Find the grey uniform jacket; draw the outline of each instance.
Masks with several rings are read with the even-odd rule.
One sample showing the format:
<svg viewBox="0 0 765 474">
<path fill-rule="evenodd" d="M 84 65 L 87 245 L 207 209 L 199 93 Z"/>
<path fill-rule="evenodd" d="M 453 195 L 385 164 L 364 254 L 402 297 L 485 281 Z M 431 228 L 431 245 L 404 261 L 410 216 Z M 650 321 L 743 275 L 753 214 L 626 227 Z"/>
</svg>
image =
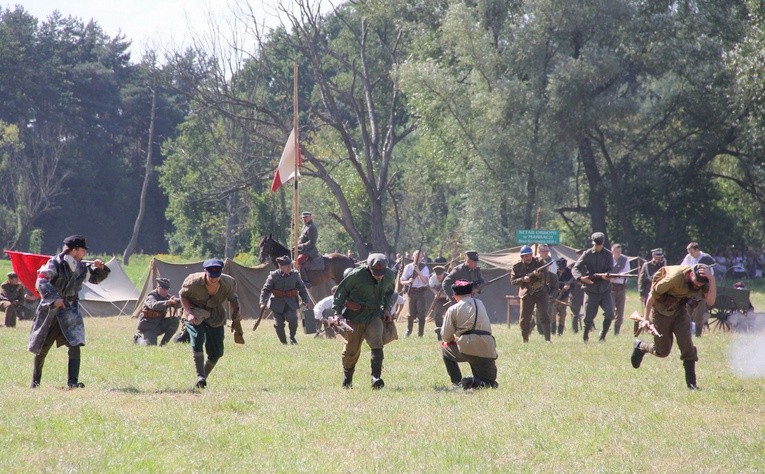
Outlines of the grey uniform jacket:
<svg viewBox="0 0 765 474">
<path fill-rule="evenodd" d="M 78 262 L 73 271 L 64 259 L 65 253 L 53 257 L 38 270 L 36 285 L 41 297 L 28 342 L 28 350 L 35 354 L 39 354 L 55 318 L 57 318 L 65 340 L 56 341 L 58 346 L 65 343 L 71 346 L 85 345 L 84 323 L 79 310 L 78 294 L 87 277 L 89 283 L 97 284 L 106 279 L 111 270 L 106 266 L 102 271 L 89 264 Z M 60 309 L 54 308 L 53 303 L 60 298 L 65 300 L 65 307 Z"/>
<path fill-rule="evenodd" d="M 297 310 L 299 306 L 298 299 L 298 294 L 305 305 L 310 299 L 304 283 L 297 272 L 291 270 L 289 274 L 285 275 L 279 270 L 270 272 L 260 293 L 260 305 L 267 305 L 274 313 L 283 313 L 286 309 Z M 293 296 L 283 296 L 281 292 L 289 292 L 298 293 Z"/>
<path fill-rule="evenodd" d="M 586 250 L 572 268 L 572 273 L 575 279 L 579 280 L 581 277 L 586 276 L 592 278 L 594 283 L 593 285 L 582 284 L 585 293 L 596 294 L 606 293 L 611 291 L 611 284 L 609 280 L 605 279 L 595 279 L 591 276 L 597 273 L 607 273 L 611 272 L 613 263 L 612 253 L 604 248 L 599 252 L 595 252 L 593 248 Z"/>
<path fill-rule="evenodd" d="M 318 238 L 318 228 L 312 221 L 302 227 L 298 242 L 298 253 L 307 255 L 311 259 L 315 259 L 321 257 L 316 246 Z"/>
<path fill-rule="evenodd" d="M 451 287 L 453 283 L 459 280 L 464 280 L 473 283 L 474 289 L 479 287 L 486 281 L 482 278 L 480 267 L 477 267 L 472 270 L 464 263 L 456 266 L 444 279 L 442 283 L 444 292 L 451 299 L 453 296 L 453 291 Z"/>
</svg>

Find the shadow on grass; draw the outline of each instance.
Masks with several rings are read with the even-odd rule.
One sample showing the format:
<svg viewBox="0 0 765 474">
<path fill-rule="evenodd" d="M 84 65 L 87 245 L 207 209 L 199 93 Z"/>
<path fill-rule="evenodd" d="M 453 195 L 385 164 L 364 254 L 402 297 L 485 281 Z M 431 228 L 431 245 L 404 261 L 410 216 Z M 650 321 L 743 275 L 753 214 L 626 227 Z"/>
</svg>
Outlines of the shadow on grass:
<svg viewBox="0 0 765 474">
<path fill-rule="evenodd" d="M 145 390 L 134 387 L 117 387 L 106 390 L 113 392 L 119 392 L 131 394 L 194 394 L 201 393 L 201 390 L 191 387 L 184 389 L 172 389 L 150 390 Z"/>
</svg>

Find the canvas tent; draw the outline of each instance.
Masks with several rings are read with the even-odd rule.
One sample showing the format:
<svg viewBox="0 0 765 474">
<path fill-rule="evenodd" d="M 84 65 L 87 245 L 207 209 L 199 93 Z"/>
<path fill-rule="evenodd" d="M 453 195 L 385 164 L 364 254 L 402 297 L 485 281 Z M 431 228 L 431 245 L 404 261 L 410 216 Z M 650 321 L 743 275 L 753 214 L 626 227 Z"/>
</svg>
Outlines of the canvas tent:
<svg viewBox="0 0 765 474">
<path fill-rule="evenodd" d="M 133 283 L 125 273 L 120 263 L 115 257 L 105 264 L 111 271 L 108 277 L 99 284 L 92 284 L 85 282 L 79 293 L 80 307 L 84 316 L 106 316 L 130 314 L 134 309 L 140 294 Z"/>
</svg>

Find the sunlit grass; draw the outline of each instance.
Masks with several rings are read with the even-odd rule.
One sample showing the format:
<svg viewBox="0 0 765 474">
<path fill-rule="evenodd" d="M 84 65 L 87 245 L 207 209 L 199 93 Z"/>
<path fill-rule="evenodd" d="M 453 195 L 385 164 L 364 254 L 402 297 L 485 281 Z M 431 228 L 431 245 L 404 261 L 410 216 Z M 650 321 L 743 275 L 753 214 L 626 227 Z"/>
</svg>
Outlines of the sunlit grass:
<svg viewBox="0 0 765 474">
<path fill-rule="evenodd" d="M 495 325 L 499 354 L 499 390 L 469 393 L 451 391 L 434 336 L 404 339 L 386 346 L 383 391 L 370 389 L 368 349 L 361 355 L 352 391 L 341 389 L 340 342 L 299 335 L 300 346 L 280 346 L 267 321 L 254 333 L 246 331 L 247 344 L 239 347 L 227 336 L 226 351 L 204 391 L 191 390 L 194 378 L 189 346 L 134 347 L 131 337 L 137 320 L 116 318 L 87 318 L 81 378 L 86 389 L 65 391 L 66 349 L 53 349 L 47 359 L 41 389 L 29 390 L 32 356 L 25 349 L 30 322 L 22 321 L 16 329 L 0 329 L 0 362 L 5 388 L 0 416 L 0 431 L 4 449 L 0 467 L 3 472 L 55 471 L 108 472 L 142 471 L 159 472 L 295 472 L 430 472 L 446 469 L 473 472 L 545 471 L 756 472 L 765 470 L 765 379 L 737 379 L 725 358 L 734 335 L 717 333 L 696 339 L 700 356 L 698 375 L 701 392 L 686 391 L 677 350 L 666 361 L 647 356 L 640 370 L 630 368 L 631 338 L 626 334 L 602 344 L 586 344 L 570 332 L 546 345 L 538 335 L 522 345 L 518 326 Z"/>
</svg>

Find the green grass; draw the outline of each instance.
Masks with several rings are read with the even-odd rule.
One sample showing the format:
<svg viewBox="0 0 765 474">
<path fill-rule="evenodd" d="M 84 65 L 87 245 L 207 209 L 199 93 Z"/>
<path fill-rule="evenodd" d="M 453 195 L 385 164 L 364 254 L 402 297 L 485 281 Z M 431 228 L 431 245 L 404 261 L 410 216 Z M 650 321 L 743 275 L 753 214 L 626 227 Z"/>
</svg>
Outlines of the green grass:
<svg viewBox="0 0 765 474">
<path fill-rule="evenodd" d="M 84 347 L 81 377 L 86 389 L 65 391 L 66 348 L 51 349 L 39 390 L 28 389 L 33 356 L 25 350 L 30 321 L 22 321 L 16 329 L 0 328 L 0 368 L 5 388 L 0 412 L 1 472 L 412 472 L 458 471 L 471 472 L 761 472 L 765 470 L 765 379 L 741 379 L 731 371 L 726 353 L 742 336 L 719 332 L 696 339 L 700 357 L 698 376 L 702 392 L 686 391 L 677 350 L 665 361 L 648 355 L 639 371 L 628 365 L 632 339 L 626 335 L 587 345 L 570 332 L 546 345 L 536 333 L 529 344 L 521 344 L 518 326 L 496 325 L 500 389 L 469 393 L 450 391 L 430 322 L 426 338 L 403 339 L 386 346 L 383 391 L 373 392 L 369 385 L 369 352 L 366 346 L 359 363 L 353 391 L 341 390 L 340 342 L 299 335 L 300 346 L 280 346 L 267 321 L 254 333 L 246 330 L 247 345 L 234 345 L 231 336 L 226 338 L 226 353 L 210 377 L 208 390 L 191 390 L 195 377 L 188 345 L 146 348 L 131 344 L 136 319 L 117 317 L 85 319 L 88 345 Z"/>
</svg>

